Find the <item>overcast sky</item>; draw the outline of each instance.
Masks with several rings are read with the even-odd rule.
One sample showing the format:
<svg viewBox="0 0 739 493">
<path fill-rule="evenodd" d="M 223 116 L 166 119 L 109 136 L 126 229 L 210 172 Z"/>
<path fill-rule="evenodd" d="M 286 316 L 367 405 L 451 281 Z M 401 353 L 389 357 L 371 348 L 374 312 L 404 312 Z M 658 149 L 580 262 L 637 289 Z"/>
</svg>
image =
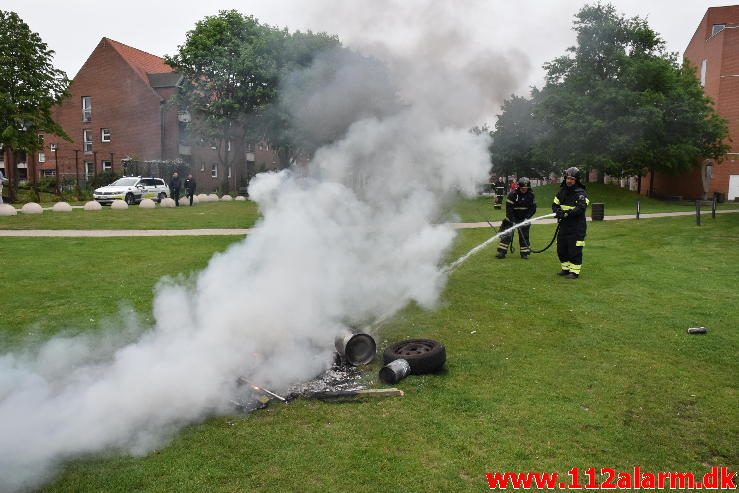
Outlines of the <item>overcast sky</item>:
<svg viewBox="0 0 739 493">
<path fill-rule="evenodd" d="M 516 93 L 525 94 L 530 85 L 541 86 L 543 79 L 542 64 L 564 53 L 566 48 L 574 44 L 572 17 L 586 2 L 577 0 L 383 0 L 212 0 L 199 2 L 192 0 L 129 0 L 122 2 L 102 2 L 91 0 L 3 0 L 0 9 L 16 11 L 56 53 L 55 62 L 72 79 L 103 36 L 160 56 L 174 53 L 197 21 L 222 9 L 235 9 L 254 16 L 265 23 L 295 30 L 323 31 L 338 34 L 344 44 L 371 52 L 382 44 L 402 53 L 420 31 L 426 35 L 443 16 L 447 26 L 451 19 L 458 29 L 453 35 L 466 37 L 467 45 L 492 47 L 520 66 L 499 68 L 516 73 Z M 622 14 L 646 17 L 651 27 L 663 36 L 669 50 L 682 54 L 708 7 L 726 5 L 705 0 L 612 0 Z"/>
</svg>

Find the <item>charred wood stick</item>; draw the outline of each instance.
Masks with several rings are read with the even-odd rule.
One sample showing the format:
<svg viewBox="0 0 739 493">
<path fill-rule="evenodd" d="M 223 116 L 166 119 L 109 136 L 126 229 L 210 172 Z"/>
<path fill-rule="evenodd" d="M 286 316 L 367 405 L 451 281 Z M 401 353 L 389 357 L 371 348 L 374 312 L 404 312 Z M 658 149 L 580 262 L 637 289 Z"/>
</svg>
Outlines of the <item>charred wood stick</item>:
<svg viewBox="0 0 739 493">
<path fill-rule="evenodd" d="M 310 399 L 328 400 L 333 399 L 369 397 L 394 397 L 403 396 L 404 392 L 402 390 L 395 388 L 389 388 L 385 389 L 369 389 L 355 390 L 333 391 L 323 391 L 304 394 L 302 397 Z"/>
<path fill-rule="evenodd" d="M 278 399 L 283 402 L 287 402 L 287 399 L 281 396 L 262 387 L 252 383 L 242 377 L 238 377 L 236 382 L 240 385 L 247 385 L 256 391 L 260 392 L 265 393 L 273 397 Z"/>
</svg>

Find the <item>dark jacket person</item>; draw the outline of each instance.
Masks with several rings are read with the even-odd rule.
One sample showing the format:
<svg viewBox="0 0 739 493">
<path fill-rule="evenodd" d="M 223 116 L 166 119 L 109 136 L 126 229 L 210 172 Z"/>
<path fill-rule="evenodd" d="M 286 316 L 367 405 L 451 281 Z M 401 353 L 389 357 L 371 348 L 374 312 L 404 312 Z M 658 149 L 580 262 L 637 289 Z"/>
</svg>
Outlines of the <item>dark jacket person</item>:
<svg viewBox="0 0 739 493">
<path fill-rule="evenodd" d="M 171 196 L 175 201 L 177 207 L 179 205 L 179 199 L 180 195 L 181 183 L 178 173 L 175 171 L 172 175 L 169 185 Z"/>
<path fill-rule="evenodd" d="M 196 183 L 192 175 L 190 174 L 186 178 L 184 186 L 186 195 L 189 199 L 189 203 L 191 207 L 193 204 L 193 197 L 196 191 Z"/>
<path fill-rule="evenodd" d="M 518 179 L 517 188 L 511 191 L 506 198 L 506 217 L 501 225 L 501 230 L 505 230 L 532 217 L 535 213 L 537 209 L 534 193 L 531 191 L 530 180 L 524 176 Z M 519 251 L 522 259 L 528 259 L 531 252 L 529 235 L 530 225 L 518 227 Z M 510 244 L 513 238 L 513 231 L 508 234 L 501 236 L 497 251 L 496 257 L 501 259 L 505 257 Z"/>
<path fill-rule="evenodd" d="M 569 279 L 575 279 L 579 277 L 582 265 L 582 257 L 587 227 L 586 222 L 586 210 L 590 202 L 586 195 L 585 188 L 580 181 L 581 175 L 579 169 L 575 167 L 569 167 L 565 172 L 565 177 L 558 192 L 553 201 L 552 209 L 559 221 L 559 231 L 557 241 L 557 253 L 562 266 L 558 275 L 567 277 Z"/>
</svg>

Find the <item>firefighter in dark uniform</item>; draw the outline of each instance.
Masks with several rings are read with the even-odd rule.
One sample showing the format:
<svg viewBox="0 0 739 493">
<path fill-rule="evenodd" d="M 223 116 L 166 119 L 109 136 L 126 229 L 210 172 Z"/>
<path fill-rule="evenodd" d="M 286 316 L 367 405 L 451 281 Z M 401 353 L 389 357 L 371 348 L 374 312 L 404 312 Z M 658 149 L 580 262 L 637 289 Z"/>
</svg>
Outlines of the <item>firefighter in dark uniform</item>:
<svg viewBox="0 0 739 493">
<path fill-rule="evenodd" d="M 518 187 L 507 195 L 506 200 L 506 216 L 501 225 L 501 230 L 505 230 L 532 217 L 535 213 L 537 208 L 534 194 L 531 190 L 529 178 L 522 177 L 517 180 Z M 519 246 L 520 255 L 522 259 L 528 259 L 531 252 L 529 235 L 530 225 L 526 225 L 518 228 Z M 500 259 L 504 259 L 510 244 L 513 239 L 513 231 L 508 234 L 501 236 L 497 251 L 496 257 Z"/>
<path fill-rule="evenodd" d="M 502 200 L 505 195 L 506 191 L 506 186 L 505 182 L 502 177 L 498 177 L 493 187 L 494 189 L 493 191 L 495 195 L 494 204 L 494 209 L 501 209 Z"/>
<path fill-rule="evenodd" d="M 590 202 L 586 194 L 585 189 L 580 180 L 582 175 L 577 167 L 569 167 L 565 172 L 561 186 L 553 201 L 552 209 L 559 221 L 559 231 L 557 241 L 557 253 L 562 266 L 558 275 L 571 279 L 577 279 L 580 274 L 582 263 L 582 255 L 586 234 L 586 210 Z"/>
</svg>

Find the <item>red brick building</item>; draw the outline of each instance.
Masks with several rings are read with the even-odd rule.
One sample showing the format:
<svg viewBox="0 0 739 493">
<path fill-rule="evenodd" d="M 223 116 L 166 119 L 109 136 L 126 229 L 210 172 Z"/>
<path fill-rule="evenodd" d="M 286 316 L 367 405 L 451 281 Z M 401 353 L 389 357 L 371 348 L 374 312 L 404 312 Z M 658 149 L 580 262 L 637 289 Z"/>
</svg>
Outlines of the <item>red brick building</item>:
<svg viewBox="0 0 739 493">
<path fill-rule="evenodd" d="M 45 136 L 44 150 L 28 157 L 28 177 L 56 176 L 57 170 L 62 180 L 79 178 L 82 183 L 105 171 L 130 174 L 135 165 L 139 174 L 163 175 L 167 173 L 155 163 L 179 161 L 188 166 L 202 192 L 228 189 L 235 192 L 244 185 L 247 175 L 263 168 L 273 168 L 277 164 L 273 154 L 264 143 L 244 149 L 235 144 L 231 150 L 231 166 L 224 166 L 219 161 L 217 151 L 207 143 L 192 142 L 187 129 L 191 116 L 185 111 L 178 111 L 170 102 L 170 98 L 176 93 L 181 77 L 159 57 L 104 37 L 72 81 L 69 88 L 70 95 L 54 110 L 54 118 L 71 138 L 73 143 L 52 135 Z"/>
<path fill-rule="evenodd" d="M 717 112 L 727 120 L 730 137 L 732 141 L 730 150 L 721 163 L 704 162 L 701 168 L 677 177 L 655 174 L 655 189 L 656 196 L 669 196 L 680 195 L 685 198 L 696 199 L 706 195 L 709 199 L 716 193 L 729 200 L 739 197 L 739 5 L 709 8 L 701 21 L 685 51 L 684 57 L 694 65 L 706 93 L 714 101 Z M 642 193 L 647 191 L 649 177 L 642 181 Z M 705 179 L 707 175 L 711 176 L 710 181 Z M 710 165 L 706 171 L 706 164 Z"/>
</svg>

